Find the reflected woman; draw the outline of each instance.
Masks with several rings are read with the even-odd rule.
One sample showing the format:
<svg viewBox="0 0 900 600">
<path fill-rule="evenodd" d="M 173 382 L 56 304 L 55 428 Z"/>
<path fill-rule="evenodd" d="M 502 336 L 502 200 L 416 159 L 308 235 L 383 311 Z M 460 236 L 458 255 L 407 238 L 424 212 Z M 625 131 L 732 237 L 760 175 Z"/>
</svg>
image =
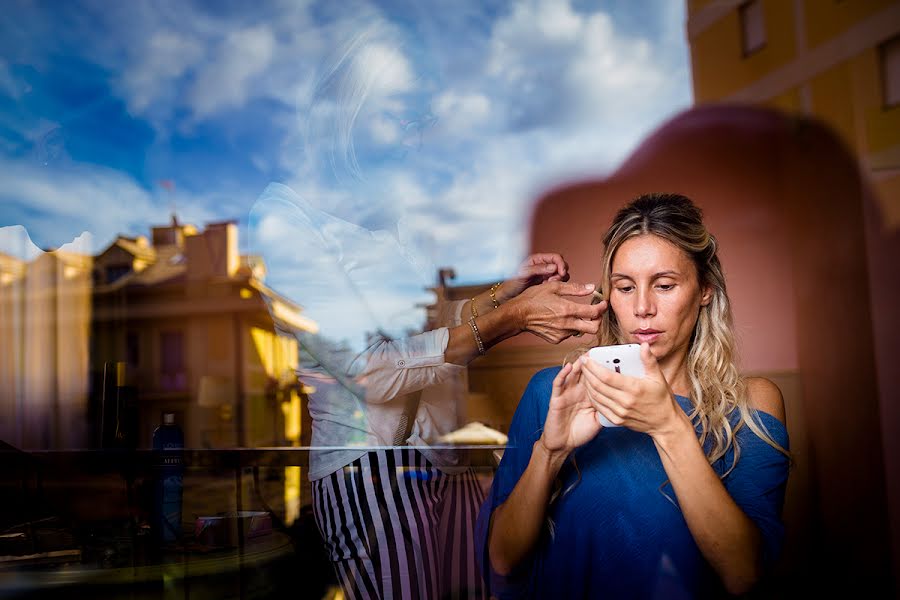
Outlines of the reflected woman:
<svg viewBox="0 0 900 600">
<path fill-rule="evenodd" d="M 539 372 L 530 382 L 512 421 L 509 444 L 479 518 L 480 560 L 493 594 L 499 597 L 551 597 L 671 598 L 743 593 L 752 588 L 778 554 L 784 533 L 780 515 L 790 463 L 782 393 L 767 379 L 740 377 L 736 363 L 731 310 L 715 238 L 704 228 L 700 210 L 683 195 L 653 194 L 640 197 L 620 210 L 604 238 L 601 285 L 610 302 L 599 333 L 599 345 L 639 343 L 646 377 L 634 378 L 606 370 L 584 356 L 571 365 Z M 602 427 L 600 415 L 618 427 Z"/>
<path fill-rule="evenodd" d="M 442 303 L 434 330 L 411 334 L 421 293 L 432 283 L 432 274 L 404 220 L 402 196 L 377 191 L 377 183 L 390 175 L 391 157 L 372 161 L 372 148 L 358 154 L 356 143 L 373 145 L 372 131 L 381 131 L 387 108 L 412 104 L 407 65 L 390 27 L 368 29 L 350 42 L 316 88 L 307 136 L 312 160 L 317 141 L 334 169 L 326 195 L 298 194 L 285 185 L 271 184 L 254 205 L 250 218 L 256 251 L 277 260 L 282 272 L 276 288 L 296 286 L 294 297 L 319 330 L 295 332 L 302 350 L 299 377 L 311 390 L 308 403 L 312 432 L 309 474 L 315 519 L 345 595 L 350 598 L 484 598 L 474 553 L 474 522 L 485 494 L 462 454 L 438 446 L 442 437 L 460 427 L 467 364 L 502 340 L 527 331 L 555 344 L 577 333 L 597 334 L 602 307 L 588 304 L 594 286 L 569 282 L 568 266 L 558 253 L 535 254 L 526 259 L 516 274 L 468 300 Z M 375 170 L 375 180 L 362 178 L 367 166 Z"/>
</svg>

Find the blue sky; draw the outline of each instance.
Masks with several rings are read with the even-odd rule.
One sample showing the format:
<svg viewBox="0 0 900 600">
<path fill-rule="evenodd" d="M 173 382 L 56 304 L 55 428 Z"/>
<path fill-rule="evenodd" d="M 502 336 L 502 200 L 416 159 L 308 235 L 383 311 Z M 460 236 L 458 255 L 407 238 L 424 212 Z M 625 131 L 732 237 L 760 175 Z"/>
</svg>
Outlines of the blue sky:
<svg viewBox="0 0 900 600">
<path fill-rule="evenodd" d="M 263 253 L 269 263 L 270 283 L 289 294 L 303 264 L 280 261 L 264 237 L 247 231 L 251 209 L 271 181 L 287 184 L 308 207 L 366 229 L 388 231 L 421 258 L 419 268 L 453 265 L 462 281 L 489 281 L 509 273 L 522 257 L 528 207 L 541 191 L 563 180 L 610 172 L 654 127 L 692 102 L 683 1 L 662 0 L 475 2 L 308 2 L 289 0 L 242 2 L 44 2 L 8 0 L 0 20 L 0 226 L 21 225 L 38 247 L 58 247 L 77 238 L 97 252 L 119 234 L 145 234 L 151 225 L 167 222 L 174 205 L 181 220 L 201 225 L 207 220 L 238 219 L 242 228 L 242 251 Z M 11 228 L 0 251 L 16 251 Z M 174 181 L 174 191 L 161 187 L 160 180 Z"/>
</svg>

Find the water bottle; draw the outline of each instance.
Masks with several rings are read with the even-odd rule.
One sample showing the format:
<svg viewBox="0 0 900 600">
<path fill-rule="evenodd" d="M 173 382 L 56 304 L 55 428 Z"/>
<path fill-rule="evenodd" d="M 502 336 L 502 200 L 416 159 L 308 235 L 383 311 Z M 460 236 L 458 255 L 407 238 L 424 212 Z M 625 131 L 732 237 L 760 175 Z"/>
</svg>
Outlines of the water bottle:
<svg viewBox="0 0 900 600">
<path fill-rule="evenodd" d="M 155 505 L 155 527 L 158 539 L 165 544 L 178 540 L 181 530 L 183 479 L 183 458 L 184 438 L 182 430 L 175 424 L 174 413 L 164 413 L 163 424 L 153 432 L 153 448 L 156 452 L 157 459 Z"/>
</svg>

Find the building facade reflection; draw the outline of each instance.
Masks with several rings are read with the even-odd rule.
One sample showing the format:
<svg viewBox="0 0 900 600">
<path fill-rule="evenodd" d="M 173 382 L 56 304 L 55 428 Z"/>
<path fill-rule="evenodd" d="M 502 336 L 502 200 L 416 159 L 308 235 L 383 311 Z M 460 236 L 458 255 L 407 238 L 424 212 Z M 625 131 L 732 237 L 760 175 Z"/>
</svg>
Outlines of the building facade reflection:
<svg viewBox="0 0 900 600">
<path fill-rule="evenodd" d="M 173 216 L 171 224 L 152 228 L 151 238 L 120 236 L 96 256 L 62 250 L 40 253 L 31 261 L 0 255 L 0 306 L 4 352 L 0 365 L 2 420 L 0 439 L 22 449 L 64 449 L 115 446 L 147 448 L 163 413 L 172 412 L 184 430 L 188 447 L 278 446 L 303 444 L 303 388 L 296 379 L 297 345 L 293 332 L 317 329 L 296 304 L 265 285 L 265 266 L 261 259 L 239 255 L 236 222 L 209 223 L 203 230 L 180 222 Z"/>
</svg>

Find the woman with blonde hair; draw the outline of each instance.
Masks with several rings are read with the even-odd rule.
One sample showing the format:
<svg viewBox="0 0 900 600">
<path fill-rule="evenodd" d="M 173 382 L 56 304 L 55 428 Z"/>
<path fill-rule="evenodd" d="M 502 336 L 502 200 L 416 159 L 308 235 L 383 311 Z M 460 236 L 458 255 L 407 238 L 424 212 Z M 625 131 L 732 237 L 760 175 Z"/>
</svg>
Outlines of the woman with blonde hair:
<svg viewBox="0 0 900 600">
<path fill-rule="evenodd" d="M 738 371 L 730 305 L 716 243 L 703 224 L 701 211 L 686 197 L 671 194 L 642 195 L 619 211 L 605 236 L 601 286 L 607 311 L 600 327 L 599 345 L 640 343 L 645 376 L 639 379 L 610 371 L 584 356 L 565 367 L 540 371 L 531 381 L 514 415 L 508 447 L 478 519 L 481 569 L 495 596 L 668 598 L 709 596 L 750 591 L 777 555 L 784 535 L 780 514 L 790 462 L 782 396 L 775 384 L 763 378 L 742 378 Z"/>
</svg>

